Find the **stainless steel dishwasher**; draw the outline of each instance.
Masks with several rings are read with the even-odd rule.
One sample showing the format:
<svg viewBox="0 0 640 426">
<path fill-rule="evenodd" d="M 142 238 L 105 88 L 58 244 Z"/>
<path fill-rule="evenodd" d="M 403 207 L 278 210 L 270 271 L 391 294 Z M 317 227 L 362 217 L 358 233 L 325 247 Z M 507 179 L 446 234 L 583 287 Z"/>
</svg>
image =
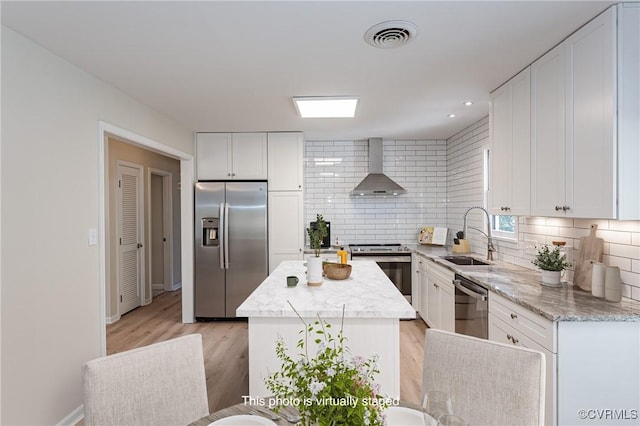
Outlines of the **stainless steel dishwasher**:
<svg viewBox="0 0 640 426">
<path fill-rule="evenodd" d="M 458 274 L 455 274 L 453 283 L 455 287 L 455 332 L 488 340 L 488 290 L 476 283 Z"/>
</svg>

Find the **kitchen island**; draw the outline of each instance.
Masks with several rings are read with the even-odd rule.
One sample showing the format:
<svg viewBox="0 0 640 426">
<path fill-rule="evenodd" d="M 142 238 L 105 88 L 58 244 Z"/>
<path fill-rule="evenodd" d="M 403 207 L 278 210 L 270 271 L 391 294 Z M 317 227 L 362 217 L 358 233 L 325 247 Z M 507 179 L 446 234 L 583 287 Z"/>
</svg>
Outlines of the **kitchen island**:
<svg viewBox="0 0 640 426">
<path fill-rule="evenodd" d="M 281 364 L 276 356 L 275 347 L 278 337 L 284 338 L 290 356 L 301 351 L 295 346 L 302 336 L 299 332 L 304 328 L 299 315 L 307 322 L 314 322 L 318 317 L 332 324 L 331 333 L 335 338 L 343 321 L 345 334 L 352 355 L 359 355 L 368 358 L 375 354 L 379 356 L 378 364 L 380 373 L 376 378 L 383 392 L 393 397 L 400 397 L 400 354 L 399 319 L 415 319 L 416 312 L 375 262 L 369 261 L 353 262 L 351 275 L 347 280 L 336 281 L 325 278 L 321 287 L 311 287 L 306 284 L 305 267 L 303 261 L 283 261 L 236 310 L 237 317 L 248 317 L 249 367 L 249 394 L 254 397 L 266 396 L 270 394 L 263 381 L 267 375 L 279 370 Z M 299 284 L 294 287 L 286 287 L 286 277 L 291 275 L 299 277 Z M 315 354 L 315 347 L 309 350 L 310 355 Z"/>
</svg>

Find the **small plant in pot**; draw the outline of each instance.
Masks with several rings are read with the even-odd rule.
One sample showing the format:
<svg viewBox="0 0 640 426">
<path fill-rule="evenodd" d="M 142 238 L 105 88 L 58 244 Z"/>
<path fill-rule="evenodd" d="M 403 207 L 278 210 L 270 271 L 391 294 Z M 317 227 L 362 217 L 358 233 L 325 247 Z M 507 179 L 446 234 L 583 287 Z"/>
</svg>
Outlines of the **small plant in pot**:
<svg viewBox="0 0 640 426">
<path fill-rule="evenodd" d="M 561 246 L 555 245 L 551 250 L 547 244 L 538 249 L 537 255 L 535 257 L 532 261 L 533 264 L 542 270 L 542 282 L 545 284 L 559 286 L 562 271 L 572 266 L 566 259 L 566 255 L 561 252 Z"/>
<path fill-rule="evenodd" d="M 323 269 L 322 260 L 320 257 L 320 250 L 323 238 L 328 235 L 328 231 L 325 220 L 322 215 L 318 214 L 317 213 L 315 227 L 311 227 L 307 228 L 307 232 L 309 239 L 310 247 L 314 250 L 315 256 L 307 259 L 307 285 L 312 286 L 318 286 L 322 285 L 322 281 Z"/>
<path fill-rule="evenodd" d="M 310 227 L 306 229 L 309 239 L 310 247 L 315 251 L 315 257 L 320 257 L 320 251 L 323 239 L 328 235 L 328 231 L 325 220 L 322 215 L 318 214 L 317 213 L 316 218 L 315 227 L 312 228 Z"/>
</svg>

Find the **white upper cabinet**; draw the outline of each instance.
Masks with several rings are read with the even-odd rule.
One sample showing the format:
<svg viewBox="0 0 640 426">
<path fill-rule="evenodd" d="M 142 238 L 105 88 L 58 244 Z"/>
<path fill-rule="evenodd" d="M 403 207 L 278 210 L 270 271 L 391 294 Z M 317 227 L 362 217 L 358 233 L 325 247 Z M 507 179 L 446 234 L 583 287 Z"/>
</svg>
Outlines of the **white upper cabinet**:
<svg viewBox="0 0 640 426">
<path fill-rule="evenodd" d="M 197 133 L 196 138 L 196 148 L 197 176 L 198 180 L 262 180 L 267 179 L 267 133 Z"/>
<path fill-rule="evenodd" d="M 530 119 L 531 85 L 530 67 L 526 69 L 491 94 L 490 121 L 491 144 L 490 157 L 490 209 L 492 214 L 501 215 L 530 215 L 530 158 L 531 136 Z"/>
<path fill-rule="evenodd" d="M 616 35 L 616 8 L 611 8 L 571 36 L 565 43 L 567 64 L 566 69 L 566 132 L 565 136 L 567 159 L 565 163 L 565 198 L 568 216 L 596 218 L 616 218 L 616 182 L 615 169 L 616 135 L 614 123 L 616 119 Z"/>
<path fill-rule="evenodd" d="M 281 133 L 268 133 L 268 171 L 269 191 L 298 191 L 303 189 L 303 134 L 299 132 L 285 132 Z"/>
<path fill-rule="evenodd" d="M 617 164 L 618 194 L 618 220 L 636 220 L 640 218 L 640 143 L 640 95 L 640 3 L 623 3 L 617 5 L 618 14 L 617 43 L 618 62 L 617 75 L 618 90 L 617 97 L 617 108 L 618 118 L 617 129 L 618 141 Z"/>
<path fill-rule="evenodd" d="M 557 216 L 591 218 L 618 218 L 625 216 L 618 211 L 617 204 L 628 190 L 638 192 L 638 186 L 618 187 L 617 167 L 619 162 L 615 152 L 625 155 L 633 144 L 620 138 L 616 130 L 619 118 L 616 113 L 617 91 L 617 71 L 630 68 L 617 57 L 616 30 L 616 9 L 615 5 L 591 21 L 537 61 L 531 66 L 532 84 L 532 151 L 531 214 L 535 216 Z M 638 78 L 637 67 L 633 73 Z M 638 49 L 637 38 L 634 49 Z M 637 115 L 633 120 L 637 123 Z"/>
<path fill-rule="evenodd" d="M 531 204 L 531 214 L 535 216 L 555 216 L 563 212 L 562 208 L 565 204 L 565 184 L 564 180 L 565 156 L 564 126 L 565 100 L 565 47 L 561 45 L 553 49 L 531 65 L 532 89 L 532 113 Z M 560 206 L 560 210 L 555 209 Z"/>
</svg>

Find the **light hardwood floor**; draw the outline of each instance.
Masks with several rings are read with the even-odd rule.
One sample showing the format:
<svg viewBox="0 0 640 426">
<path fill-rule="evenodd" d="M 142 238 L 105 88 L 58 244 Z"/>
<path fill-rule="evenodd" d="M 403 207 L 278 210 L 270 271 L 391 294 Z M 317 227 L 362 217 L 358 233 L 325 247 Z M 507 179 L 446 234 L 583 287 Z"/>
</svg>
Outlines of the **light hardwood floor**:
<svg viewBox="0 0 640 426">
<path fill-rule="evenodd" d="M 248 394 L 248 334 L 246 321 L 221 321 L 186 324 L 181 323 L 181 291 L 163 293 L 154 298 L 152 304 L 138 308 L 122 317 L 118 322 L 107 326 L 107 353 L 111 354 L 192 333 L 202 333 L 210 413 L 242 401 L 242 396 Z M 426 326 L 422 319 L 400 322 L 401 362 L 401 398 L 408 402 L 419 403 L 421 389 L 424 335 Z"/>
</svg>

